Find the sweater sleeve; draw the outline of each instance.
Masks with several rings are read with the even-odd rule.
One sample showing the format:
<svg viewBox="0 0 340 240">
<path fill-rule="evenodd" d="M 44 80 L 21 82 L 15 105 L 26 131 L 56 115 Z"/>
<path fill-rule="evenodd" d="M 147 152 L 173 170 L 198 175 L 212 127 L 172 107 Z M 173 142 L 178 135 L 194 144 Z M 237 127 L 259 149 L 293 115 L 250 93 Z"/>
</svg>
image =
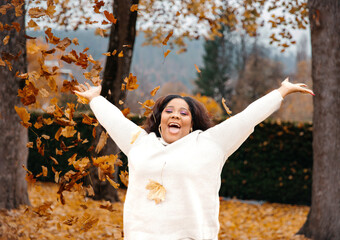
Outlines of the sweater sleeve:
<svg viewBox="0 0 340 240">
<path fill-rule="evenodd" d="M 211 139 L 216 142 L 216 144 L 220 146 L 226 157 L 228 157 L 241 146 L 241 145 L 249 136 L 253 131 L 255 126 L 264 120 L 279 108 L 283 99 L 279 91 L 274 90 L 251 104 L 244 110 L 236 115 L 231 117 L 230 118 L 211 128 L 202 133 L 203 134 Z"/>
<path fill-rule="evenodd" d="M 125 117 L 119 109 L 103 97 L 99 96 L 92 99 L 89 104 L 94 114 L 99 122 L 106 130 L 110 136 L 113 140 L 123 152 L 127 155 L 133 143 L 137 138 L 146 133 L 143 129 Z"/>
</svg>

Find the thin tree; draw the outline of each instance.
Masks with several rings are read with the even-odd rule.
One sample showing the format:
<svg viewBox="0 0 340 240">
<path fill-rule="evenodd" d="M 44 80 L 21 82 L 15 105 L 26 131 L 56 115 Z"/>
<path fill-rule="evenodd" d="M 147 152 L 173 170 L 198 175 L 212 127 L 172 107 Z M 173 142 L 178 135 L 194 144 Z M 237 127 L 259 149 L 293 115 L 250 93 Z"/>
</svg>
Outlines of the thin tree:
<svg viewBox="0 0 340 240">
<path fill-rule="evenodd" d="M 1 59 L 0 64 L 0 130 L 1 134 L 0 141 L 0 182 L 0 208 L 6 208 L 8 209 L 17 208 L 22 204 L 29 204 L 27 189 L 27 184 L 25 180 L 25 171 L 21 166 L 27 162 L 28 151 L 26 146 L 27 142 L 27 129 L 21 126 L 19 117 L 15 110 L 14 106 L 19 106 L 20 102 L 18 96 L 18 89 L 23 86 L 23 82 L 15 76 L 16 72 L 25 73 L 27 68 L 26 57 L 25 16 L 24 6 L 23 4 L 21 16 L 16 16 L 13 6 L 7 10 L 7 14 L 0 14 L 0 24 L 12 26 L 13 22 L 19 23 L 20 28 L 18 32 L 15 28 L 0 31 L 0 37 L 1 41 L 0 46 Z M 0 6 L 6 4 L 7 0 L 0 0 Z M 7 44 L 2 40 L 9 37 L 9 40 Z M 11 65 L 13 69 L 10 71 Z"/>
</svg>

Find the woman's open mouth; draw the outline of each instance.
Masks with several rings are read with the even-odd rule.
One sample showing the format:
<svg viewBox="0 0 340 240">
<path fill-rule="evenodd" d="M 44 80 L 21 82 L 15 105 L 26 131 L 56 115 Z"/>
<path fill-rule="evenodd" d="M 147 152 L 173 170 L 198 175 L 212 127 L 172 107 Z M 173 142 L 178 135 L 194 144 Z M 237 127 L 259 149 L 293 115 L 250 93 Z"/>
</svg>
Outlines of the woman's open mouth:
<svg viewBox="0 0 340 240">
<path fill-rule="evenodd" d="M 180 124 L 176 123 L 169 123 L 168 126 L 169 132 L 173 134 L 177 134 L 179 132 L 181 127 Z"/>
</svg>

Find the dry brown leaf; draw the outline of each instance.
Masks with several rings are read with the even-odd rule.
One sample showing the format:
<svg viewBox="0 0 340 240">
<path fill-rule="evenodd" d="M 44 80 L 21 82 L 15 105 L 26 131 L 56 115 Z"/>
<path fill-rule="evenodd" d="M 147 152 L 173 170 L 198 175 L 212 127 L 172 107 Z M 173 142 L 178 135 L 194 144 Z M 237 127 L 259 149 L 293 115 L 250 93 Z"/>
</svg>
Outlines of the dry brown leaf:
<svg viewBox="0 0 340 240">
<path fill-rule="evenodd" d="M 99 139 L 98 143 L 95 150 L 96 153 L 99 153 L 103 148 L 106 144 L 107 143 L 108 133 L 105 133 L 103 130 L 102 132 Z"/>
<path fill-rule="evenodd" d="M 173 31 L 171 30 L 163 41 L 162 43 L 163 45 L 167 45 L 168 42 L 170 38 L 173 34 Z"/>
<path fill-rule="evenodd" d="M 148 185 L 147 183 L 146 189 L 150 191 L 149 192 L 148 196 L 147 196 L 149 200 L 154 200 L 156 204 L 158 204 L 163 201 L 165 200 L 166 191 L 164 187 L 159 183 L 150 179 Z"/>
<path fill-rule="evenodd" d="M 108 10 L 107 12 L 105 9 L 104 14 L 108 21 L 112 22 L 110 23 L 116 24 L 117 20 L 113 15 L 113 14 L 108 12 Z"/>
<path fill-rule="evenodd" d="M 30 114 L 27 112 L 26 108 L 22 107 L 19 107 L 15 106 L 15 110 L 19 116 L 22 121 L 20 122 L 23 126 L 27 128 L 33 125 L 29 122 L 30 118 Z"/>
</svg>

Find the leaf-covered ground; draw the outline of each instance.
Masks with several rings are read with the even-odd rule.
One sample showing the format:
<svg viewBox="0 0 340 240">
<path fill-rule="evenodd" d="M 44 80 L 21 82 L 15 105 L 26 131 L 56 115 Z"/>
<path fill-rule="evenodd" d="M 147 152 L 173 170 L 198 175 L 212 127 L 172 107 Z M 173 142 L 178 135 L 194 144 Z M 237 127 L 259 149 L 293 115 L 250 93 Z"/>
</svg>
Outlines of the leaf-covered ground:
<svg viewBox="0 0 340 240">
<path fill-rule="evenodd" d="M 10 211 L 0 210 L 0 239 L 80 239 L 123 239 L 122 227 L 123 203 L 116 203 L 112 204 L 104 201 L 96 201 L 85 198 L 77 192 L 65 193 L 66 204 L 62 205 L 57 199 L 57 185 L 50 183 L 37 183 L 29 187 L 29 195 L 32 206 L 23 206 L 19 209 Z M 307 239 L 300 236 L 294 236 L 305 221 L 309 208 L 304 206 L 296 206 L 280 204 L 270 204 L 256 205 L 245 203 L 236 200 L 222 201 L 221 202 L 220 221 L 221 227 L 219 240 L 286 240 L 291 239 L 298 240 Z M 124 200 L 124 190 L 119 190 L 120 199 Z"/>
</svg>

